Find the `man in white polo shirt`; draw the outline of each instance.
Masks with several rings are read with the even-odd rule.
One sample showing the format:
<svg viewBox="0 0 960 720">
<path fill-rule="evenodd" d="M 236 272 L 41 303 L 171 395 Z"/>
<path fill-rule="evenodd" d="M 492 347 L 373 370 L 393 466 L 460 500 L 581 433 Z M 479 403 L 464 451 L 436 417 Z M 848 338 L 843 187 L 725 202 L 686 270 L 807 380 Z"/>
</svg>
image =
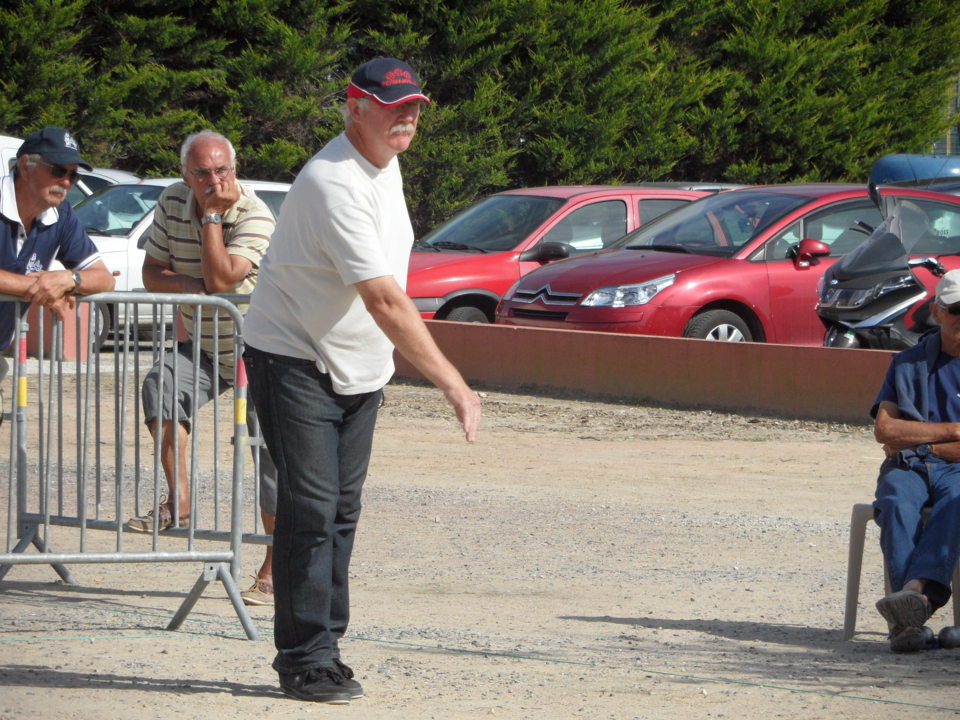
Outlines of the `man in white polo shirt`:
<svg viewBox="0 0 960 720">
<path fill-rule="evenodd" d="M 348 571 L 381 390 L 393 373 L 392 351 L 396 348 L 444 393 L 462 424 L 468 441 L 473 441 L 480 418 L 480 400 L 437 347 L 404 289 L 413 234 L 405 203 L 397 155 L 407 149 L 415 135 L 422 102 L 431 102 L 421 91 L 416 73 L 407 63 L 391 58 L 376 58 L 357 69 L 347 90 L 344 133 L 330 141 L 301 171 L 286 199 L 246 318 L 244 334 L 250 388 L 269 449 L 278 470 L 277 516 L 274 538 L 275 642 L 278 651 L 273 663 L 285 693 L 302 700 L 343 704 L 364 694 L 351 669 L 341 661 L 338 641 L 346 630 L 349 614 Z"/>
</svg>

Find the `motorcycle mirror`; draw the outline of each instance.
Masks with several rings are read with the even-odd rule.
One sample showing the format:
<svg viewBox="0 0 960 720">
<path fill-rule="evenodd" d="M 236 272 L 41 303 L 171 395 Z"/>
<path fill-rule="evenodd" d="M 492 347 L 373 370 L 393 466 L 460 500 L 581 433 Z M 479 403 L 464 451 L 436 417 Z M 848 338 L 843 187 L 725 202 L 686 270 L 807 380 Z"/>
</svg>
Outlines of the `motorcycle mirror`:
<svg viewBox="0 0 960 720">
<path fill-rule="evenodd" d="M 821 241 L 810 238 L 806 238 L 801 241 L 793 258 L 793 263 L 796 269 L 800 270 L 807 269 L 812 265 L 816 264 L 819 257 L 825 257 L 830 255 L 830 247 Z"/>
</svg>

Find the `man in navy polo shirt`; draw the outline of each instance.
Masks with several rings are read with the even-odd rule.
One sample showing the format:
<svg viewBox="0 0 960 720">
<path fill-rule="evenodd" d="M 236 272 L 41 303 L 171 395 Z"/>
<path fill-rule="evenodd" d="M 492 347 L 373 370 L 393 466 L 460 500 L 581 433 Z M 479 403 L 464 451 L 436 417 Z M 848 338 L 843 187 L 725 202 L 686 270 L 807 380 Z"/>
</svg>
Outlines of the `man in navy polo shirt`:
<svg viewBox="0 0 960 720">
<path fill-rule="evenodd" d="M 931 313 L 940 330 L 926 336 L 919 344 L 894 356 L 873 410 L 876 440 L 883 444 L 886 458 L 881 468 L 874 505 L 876 520 L 881 529 L 880 543 L 893 592 L 877 602 L 877 609 L 890 626 L 890 647 L 895 652 L 915 652 L 925 647 L 921 629 L 936 609 L 946 604 L 951 594 L 950 579 L 960 551 L 960 417 L 960 270 L 951 270 L 939 281 Z M 926 525 L 922 525 L 921 514 L 925 505 L 932 507 Z"/>
<path fill-rule="evenodd" d="M 18 150 L 16 166 L 0 182 L 0 293 L 15 296 L 53 310 L 63 317 L 74 305 L 73 295 L 112 291 L 115 281 L 69 204 L 64 201 L 76 178 L 78 167 L 92 169 L 80 156 L 77 143 L 70 133 L 60 128 L 46 127 L 29 135 Z M 16 321 L 15 302 L 0 302 L 0 349 L 5 349 L 13 339 Z M 8 367 L 6 361 L 0 356 L 0 382 L 5 377 Z M 67 269 L 52 271 L 48 269 L 55 258 Z M 29 305 L 22 303 L 22 312 L 26 312 Z"/>
</svg>

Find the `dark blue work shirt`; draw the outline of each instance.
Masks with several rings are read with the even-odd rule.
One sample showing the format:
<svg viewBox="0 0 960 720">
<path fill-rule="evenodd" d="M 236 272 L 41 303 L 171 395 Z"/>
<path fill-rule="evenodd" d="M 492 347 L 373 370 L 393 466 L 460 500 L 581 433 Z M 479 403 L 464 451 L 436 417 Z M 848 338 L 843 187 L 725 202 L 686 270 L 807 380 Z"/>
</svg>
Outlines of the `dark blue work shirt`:
<svg viewBox="0 0 960 720">
<path fill-rule="evenodd" d="M 940 332 L 932 333 L 915 346 L 894 356 L 870 414 L 875 416 L 881 402 L 888 401 L 895 403 L 905 419 L 934 423 L 960 421 L 960 359 L 941 352 Z"/>
<path fill-rule="evenodd" d="M 925 422 L 960 422 L 960 359 L 942 352 L 939 331 L 927 336 L 917 345 L 894 356 L 871 411 L 874 418 L 880 403 L 887 400 L 896 404 L 905 418 Z"/>
<path fill-rule="evenodd" d="M 0 185 L 0 269 L 23 275 L 48 269 L 54 260 L 59 260 L 67 269 L 82 269 L 101 259 L 96 247 L 87 234 L 69 204 L 66 200 L 57 208 L 51 208 L 36 217 L 18 252 L 18 242 L 24 232 L 17 208 L 12 176 L 4 176 Z M 6 348 L 13 339 L 15 327 L 15 302 L 0 302 L 0 349 Z M 23 315 L 30 304 L 23 302 L 21 306 Z"/>
<path fill-rule="evenodd" d="M 929 396 L 931 400 L 928 412 L 930 422 L 956 422 L 960 417 L 960 359 L 954 357 L 941 352 L 935 365 L 934 371 L 929 380 Z"/>
</svg>

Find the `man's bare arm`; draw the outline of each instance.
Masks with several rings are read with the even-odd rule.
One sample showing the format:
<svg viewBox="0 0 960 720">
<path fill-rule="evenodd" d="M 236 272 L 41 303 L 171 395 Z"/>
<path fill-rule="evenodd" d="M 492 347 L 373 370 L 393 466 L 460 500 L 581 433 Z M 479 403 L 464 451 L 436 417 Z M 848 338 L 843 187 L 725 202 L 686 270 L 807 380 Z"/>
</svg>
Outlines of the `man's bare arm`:
<svg viewBox="0 0 960 720">
<path fill-rule="evenodd" d="M 874 434 L 877 441 L 894 452 L 914 447 L 919 444 L 960 442 L 960 423 L 933 423 L 904 419 L 895 403 L 888 400 L 880 403 L 875 422 Z"/>
<path fill-rule="evenodd" d="M 430 334 L 411 299 L 405 293 L 392 276 L 385 276 L 354 284 L 358 291 L 368 311 L 399 352 L 419 370 L 429 380 L 441 390 L 454 409 L 457 417 L 463 426 L 467 442 L 473 442 L 478 428 L 481 412 L 481 403 L 478 395 L 469 388 L 458 371 L 441 352 Z"/>
<path fill-rule="evenodd" d="M 201 236 L 201 265 L 205 288 L 212 293 L 230 293 L 249 273 L 253 265 L 248 259 L 228 253 L 223 237 L 223 228 L 221 223 L 207 223 L 202 225 Z M 222 215 L 239 200 L 241 193 L 236 180 L 228 178 L 208 186 L 206 195 L 195 197 L 201 218 L 212 213 L 218 213 Z"/>
<path fill-rule="evenodd" d="M 206 290 L 203 278 L 195 278 L 174 272 L 165 264 L 150 255 L 145 255 L 142 271 L 144 286 L 148 291 L 158 293 L 176 293 L 205 294 Z"/>
<path fill-rule="evenodd" d="M 72 309 L 73 303 L 72 293 L 87 294 L 112 291 L 115 286 L 115 279 L 102 261 L 98 261 L 83 269 L 76 271 L 80 278 L 80 284 L 78 288 L 72 270 L 57 270 L 39 271 L 26 275 L 4 272 L 0 278 L 0 292 L 18 295 L 28 301 L 56 311 L 63 318 L 65 310 Z"/>
<path fill-rule="evenodd" d="M 29 276 L 4 270 L 0 270 L 0 293 L 14 296 L 23 297 L 28 288 L 36 281 Z"/>
</svg>

